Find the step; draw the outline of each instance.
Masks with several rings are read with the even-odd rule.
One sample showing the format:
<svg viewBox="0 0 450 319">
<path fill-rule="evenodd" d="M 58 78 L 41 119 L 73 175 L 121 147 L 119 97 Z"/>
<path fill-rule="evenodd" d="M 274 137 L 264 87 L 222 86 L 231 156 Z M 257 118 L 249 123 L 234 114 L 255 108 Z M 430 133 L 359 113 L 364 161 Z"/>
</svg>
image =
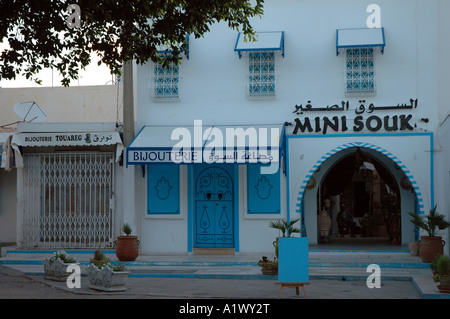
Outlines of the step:
<svg viewBox="0 0 450 319">
<path fill-rule="evenodd" d="M 193 248 L 193 254 L 196 255 L 235 255 L 235 248 Z"/>
</svg>

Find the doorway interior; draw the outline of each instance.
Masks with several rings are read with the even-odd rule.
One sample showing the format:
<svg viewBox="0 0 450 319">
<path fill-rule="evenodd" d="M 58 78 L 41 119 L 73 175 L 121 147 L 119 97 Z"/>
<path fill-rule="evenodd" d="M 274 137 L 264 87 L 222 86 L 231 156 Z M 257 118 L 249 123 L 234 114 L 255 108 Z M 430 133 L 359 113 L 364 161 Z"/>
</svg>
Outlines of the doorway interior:
<svg viewBox="0 0 450 319">
<path fill-rule="evenodd" d="M 318 244 L 365 245 L 401 245 L 401 203 L 399 186 L 396 180 L 389 170 L 378 159 L 359 148 L 355 148 L 355 150 L 338 160 L 329 170 L 322 180 L 317 197 L 318 215 L 321 210 L 325 209 L 331 218 L 331 228 L 327 236 L 318 231 Z"/>
</svg>

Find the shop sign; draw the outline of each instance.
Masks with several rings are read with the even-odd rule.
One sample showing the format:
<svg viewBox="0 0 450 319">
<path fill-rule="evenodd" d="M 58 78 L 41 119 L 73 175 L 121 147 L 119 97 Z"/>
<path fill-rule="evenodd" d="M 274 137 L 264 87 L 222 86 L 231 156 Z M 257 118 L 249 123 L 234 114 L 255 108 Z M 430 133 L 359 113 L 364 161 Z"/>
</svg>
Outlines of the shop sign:
<svg viewBox="0 0 450 319">
<path fill-rule="evenodd" d="M 181 150 L 174 149 L 168 150 L 161 149 L 143 150 L 129 150 L 129 163 L 149 164 L 164 163 L 174 163 L 178 164 L 197 163 L 278 163 L 278 149 L 271 151 L 261 149 L 249 150 L 210 149 L 206 149 L 194 150 L 185 149 Z"/>
<path fill-rule="evenodd" d="M 209 163 L 242 164 L 249 163 L 264 164 L 279 163 L 279 151 L 280 127 L 227 127 L 223 126 L 215 127 L 211 126 L 203 127 L 202 120 L 194 120 L 194 126 L 190 128 L 186 127 L 175 127 L 172 131 L 170 137 L 170 143 L 164 142 L 159 144 L 168 146 L 138 146 L 131 145 L 127 149 L 127 164 L 148 164 L 171 163 L 178 164 Z M 134 139 L 145 145 L 149 133 L 145 129 Z"/>
<path fill-rule="evenodd" d="M 365 129 L 371 132 L 377 132 L 383 129 L 388 132 L 397 131 L 413 131 L 416 125 L 411 124 L 412 114 L 391 114 L 377 115 L 372 113 L 378 111 L 398 111 L 411 110 L 416 108 L 418 103 L 417 99 L 410 99 L 409 103 L 403 104 L 398 104 L 395 106 L 376 106 L 372 103 L 366 106 L 366 100 L 359 100 L 359 106 L 354 109 L 356 115 L 350 124 L 346 115 L 340 116 L 335 115 L 331 116 L 304 117 L 295 119 L 293 134 L 311 132 L 327 134 L 329 129 L 335 132 L 345 132 L 352 129 L 355 132 L 359 132 Z M 323 107 L 312 107 L 310 100 L 306 105 L 296 105 L 293 113 L 300 115 L 311 112 L 343 112 L 349 109 L 349 101 L 343 101 L 339 104 Z"/>
<path fill-rule="evenodd" d="M 14 143 L 21 146 L 81 146 L 104 145 L 115 144 L 117 139 L 112 132 L 77 132 L 75 133 L 22 133 L 14 135 Z"/>
</svg>

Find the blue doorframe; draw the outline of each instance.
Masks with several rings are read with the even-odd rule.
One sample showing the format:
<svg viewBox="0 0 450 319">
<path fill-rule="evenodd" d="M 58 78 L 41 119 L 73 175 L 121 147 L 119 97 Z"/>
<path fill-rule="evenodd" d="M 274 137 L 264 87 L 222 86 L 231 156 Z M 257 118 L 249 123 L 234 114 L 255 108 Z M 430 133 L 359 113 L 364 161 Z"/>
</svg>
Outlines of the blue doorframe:
<svg viewBox="0 0 450 319">
<path fill-rule="evenodd" d="M 239 189 L 238 184 L 239 169 L 238 165 L 225 165 L 197 164 L 188 167 L 188 188 L 187 192 L 188 198 L 188 252 L 192 252 L 194 247 L 218 247 L 234 248 L 239 252 L 238 219 Z M 215 178 L 215 185 L 209 183 L 214 180 L 210 178 Z"/>
</svg>

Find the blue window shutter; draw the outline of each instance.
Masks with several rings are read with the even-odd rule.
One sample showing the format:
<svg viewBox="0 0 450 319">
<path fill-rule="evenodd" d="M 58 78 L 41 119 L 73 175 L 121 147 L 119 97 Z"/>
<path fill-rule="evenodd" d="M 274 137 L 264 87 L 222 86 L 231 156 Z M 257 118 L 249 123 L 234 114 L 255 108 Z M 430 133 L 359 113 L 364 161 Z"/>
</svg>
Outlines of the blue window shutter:
<svg viewBox="0 0 450 319">
<path fill-rule="evenodd" d="M 177 165 L 148 165 L 147 190 L 147 215 L 156 214 L 180 214 L 179 205 L 180 205 L 179 200 L 180 196 L 179 166 Z"/>
<path fill-rule="evenodd" d="M 274 174 L 261 174 L 260 171 L 261 165 L 247 165 L 247 204 L 248 214 L 280 214 L 280 175 L 279 171 Z"/>
</svg>

